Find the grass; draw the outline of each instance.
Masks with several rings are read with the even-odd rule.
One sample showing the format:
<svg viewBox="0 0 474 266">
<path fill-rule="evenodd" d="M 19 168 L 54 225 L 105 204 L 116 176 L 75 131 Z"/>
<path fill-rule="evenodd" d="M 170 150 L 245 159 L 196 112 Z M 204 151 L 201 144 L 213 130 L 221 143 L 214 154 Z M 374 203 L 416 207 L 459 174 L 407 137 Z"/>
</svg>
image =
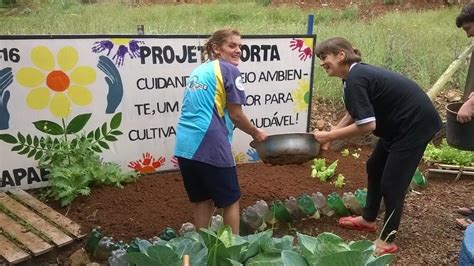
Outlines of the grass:
<svg viewBox="0 0 474 266">
<path fill-rule="evenodd" d="M 280 34 L 305 33 L 308 14 L 315 14 L 315 32 L 320 40 L 336 36 L 348 38 L 362 53 L 364 62 L 385 67 L 403 74 L 418 82 L 425 90 L 429 89 L 455 58 L 469 43 L 462 30 L 457 28 L 454 23 L 455 18 L 459 11 L 457 7 L 446 8 L 422 12 L 395 12 L 367 21 L 358 19 L 360 11 L 356 6 L 341 11 L 325 8 L 314 10 L 303 10 L 295 6 L 270 7 L 266 0 L 242 1 L 219 0 L 212 4 L 197 5 L 193 4 L 141 6 L 135 7 L 124 4 L 106 4 L 84 5 L 78 4 L 73 0 L 55 0 L 27 14 L 12 16 L 3 16 L 0 34 L 6 35 L 23 34 L 135 34 L 137 25 L 145 25 L 145 34 L 208 34 L 222 27 L 231 26 L 239 28 L 243 34 Z M 340 79 L 330 78 L 319 68 L 316 60 L 314 87 L 316 97 L 338 102 L 341 97 Z M 447 86 L 458 88 L 463 88 L 467 67 L 458 72 Z"/>
</svg>

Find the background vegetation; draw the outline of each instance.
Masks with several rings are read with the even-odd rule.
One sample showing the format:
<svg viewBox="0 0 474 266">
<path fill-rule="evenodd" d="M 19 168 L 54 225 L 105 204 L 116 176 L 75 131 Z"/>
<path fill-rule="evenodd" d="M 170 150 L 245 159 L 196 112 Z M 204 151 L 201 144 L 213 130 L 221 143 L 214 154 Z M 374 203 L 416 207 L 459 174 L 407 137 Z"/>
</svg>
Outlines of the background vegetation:
<svg viewBox="0 0 474 266">
<path fill-rule="evenodd" d="M 456 28 L 454 21 L 460 10 L 458 6 L 421 12 L 394 12 L 369 20 L 360 19 L 360 8 L 353 7 L 342 10 L 324 9 L 301 9 L 295 6 L 270 6 L 268 0 L 240 1 L 220 0 L 204 4 L 156 5 L 142 5 L 118 3 L 82 4 L 95 1 L 58 0 L 42 1 L 1 0 L 4 8 L 0 9 L 1 24 L 0 35 L 31 34 L 134 34 L 138 24 L 145 25 L 145 34 L 208 34 L 221 27 L 230 26 L 239 28 L 243 34 L 275 34 L 306 33 L 307 14 L 315 14 L 315 32 L 319 41 L 334 36 L 347 37 L 361 51 L 365 62 L 382 66 L 406 75 L 416 81 L 426 90 L 430 88 L 449 65 L 467 46 L 470 42 L 461 29 Z M 327 77 L 316 61 L 314 89 L 316 97 L 339 101 L 341 96 L 340 80 Z M 456 88 L 463 88 L 467 67 L 464 67 L 447 86 Z M 9 3 L 30 3 L 30 6 L 16 7 Z"/>
</svg>

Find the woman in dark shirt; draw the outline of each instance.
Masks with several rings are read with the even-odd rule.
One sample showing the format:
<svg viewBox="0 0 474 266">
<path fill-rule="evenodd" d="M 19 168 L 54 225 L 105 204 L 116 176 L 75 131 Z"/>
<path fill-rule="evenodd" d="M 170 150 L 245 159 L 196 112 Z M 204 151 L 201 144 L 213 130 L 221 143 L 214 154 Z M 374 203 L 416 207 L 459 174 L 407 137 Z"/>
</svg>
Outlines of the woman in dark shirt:
<svg viewBox="0 0 474 266">
<path fill-rule="evenodd" d="M 441 121 L 435 108 L 426 94 L 415 82 L 400 74 L 361 62 L 361 54 L 350 42 L 343 38 L 337 37 L 326 40 L 316 47 L 316 54 L 320 59 L 320 64 L 329 76 L 339 77 L 343 80 L 344 94 L 344 101 L 347 112 L 338 124 L 330 132 L 314 131 L 315 138 L 322 144 L 322 149 L 328 149 L 331 141 L 372 133 L 380 138 L 377 144 L 366 164 L 368 179 L 367 202 L 362 216 L 354 217 L 342 217 L 339 221 L 340 225 L 347 228 L 376 232 L 376 218 L 383 198 L 386 208 L 384 222 L 385 226 L 380 238 L 375 241 L 377 255 L 396 252 L 399 248 L 393 243 L 402 216 L 405 194 L 428 143 L 441 126 Z"/>
</svg>

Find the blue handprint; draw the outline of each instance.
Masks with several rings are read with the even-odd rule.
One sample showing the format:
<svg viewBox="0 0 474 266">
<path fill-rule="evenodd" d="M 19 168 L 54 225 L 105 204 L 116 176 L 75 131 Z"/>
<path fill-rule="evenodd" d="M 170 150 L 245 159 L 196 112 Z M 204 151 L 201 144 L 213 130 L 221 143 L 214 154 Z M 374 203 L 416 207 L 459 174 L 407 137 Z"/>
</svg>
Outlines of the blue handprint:
<svg viewBox="0 0 474 266">
<path fill-rule="evenodd" d="M 250 148 L 247 152 L 247 154 L 249 157 L 249 162 L 256 162 L 260 160 L 259 156 L 257 152 L 254 148 Z"/>
<path fill-rule="evenodd" d="M 95 42 L 93 48 L 92 46 L 92 51 L 95 53 L 99 53 L 105 50 L 108 50 L 107 55 L 107 57 L 110 53 L 114 45 L 111 41 L 107 40 L 101 40 L 103 41 L 99 41 Z"/>
<path fill-rule="evenodd" d="M 140 48 L 139 44 L 143 44 L 145 42 L 136 40 L 131 40 L 129 43 L 129 51 L 133 59 L 140 56 L 140 53 L 139 48 Z"/>
<path fill-rule="evenodd" d="M 120 74 L 118 70 L 113 63 L 108 57 L 104 56 L 99 56 L 98 68 L 106 74 L 105 80 L 109 88 L 107 96 L 107 102 L 106 113 L 109 114 L 114 113 L 116 109 L 120 103 L 123 97 L 123 86 Z"/>
<path fill-rule="evenodd" d="M 9 127 L 9 123 L 10 115 L 7 108 L 7 105 L 10 98 L 10 91 L 6 90 L 9 85 L 13 82 L 13 78 L 12 69 L 8 67 L 1 70 L 0 71 L 0 130 L 8 129 Z"/>
</svg>

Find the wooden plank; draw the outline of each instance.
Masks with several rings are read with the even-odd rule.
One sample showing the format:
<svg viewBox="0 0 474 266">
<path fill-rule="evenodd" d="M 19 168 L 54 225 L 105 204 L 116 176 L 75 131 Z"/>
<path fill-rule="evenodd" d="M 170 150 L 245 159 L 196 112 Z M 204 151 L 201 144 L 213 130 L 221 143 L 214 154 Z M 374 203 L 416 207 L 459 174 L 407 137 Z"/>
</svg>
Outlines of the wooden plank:
<svg viewBox="0 0 474 266">
<path fill-rule="evenodd" d="M 31 256 L 27 253 L 21 249 L 5 237 L 4 236 L 0 234 L 0 256 L 1 256 L 7 260 L 10 264 L 16 264 L 24 261 L 30 258 Z"/>
<path fill-rule="evenodd" d="M 34 256 L 37 256 L 45 253 L 53 249 L 53 246 L 46 242 L 36 235 L 31 232 L 26 228 L 18 223 L 14 220 L 2 212 L 0 212 L 0 227 L 5 232 L 12 236 L 19 242 L 22 244 L 32 252 Z"/>
<path fill-rule="evenodd" d="M 79 225 L 46 205 L 26 192 L 17 188 L 15 188 L 8 191 L 10 193 L 20 200 L 23 203 L 27 205 L 42 215 L 48 218 L 48 219 L 61 227 L 76 238 L 81 238 L 86 235 L 80 232 L 80 225 Z"/>
<path fill-rule="evenodd" d="M 22 219 L 39 231 L 51 240 L 56 246 L 61 247 L 70 243 L 73 242 L 73 239 L 51 224 L 42 218 L 38 215 L 27 208 L 4 193 L 0 193 L 0 200 L 1 204 L 14 214 Z"/>
<path fill-rule="evenodd" d="M 457 170 L 453 170 L 437 169 L 428 169 L 429 172 L 440 173 L 453 174 L 457 174 L 460 172 Z M 462 175 L 465 175 L 474 176 L 474 172 L 464 171 L 463 171 Z"/>
<path fill-rule="evenodd" d="M 460 169 L 461 167 L 462 166 L 457 165 L 437 164 L 439 165 L 438 166 L 442 168 L 453 169 Z M 463 167 L 464 171 L 474 171 L 474 167 L 465 166 Z"/>
</svg>

